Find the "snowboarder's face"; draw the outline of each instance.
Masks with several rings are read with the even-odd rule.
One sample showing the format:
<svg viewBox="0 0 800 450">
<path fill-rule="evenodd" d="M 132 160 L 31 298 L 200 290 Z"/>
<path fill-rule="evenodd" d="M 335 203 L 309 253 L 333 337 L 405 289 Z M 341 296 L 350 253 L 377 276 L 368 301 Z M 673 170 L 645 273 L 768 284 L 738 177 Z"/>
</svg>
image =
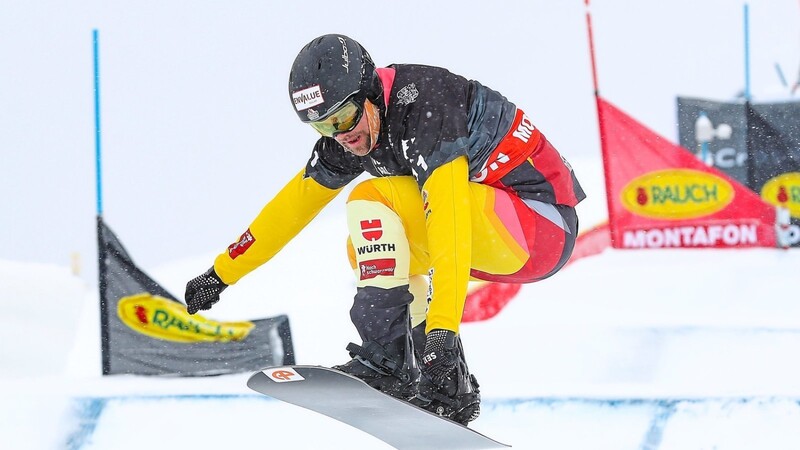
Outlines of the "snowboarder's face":
<svg viewBox="0 0 800 450">
<path fill-rule="evenodd" d="M 379 116 L 377 110 L 369 101 L 365 101 L 364 108 L 364 112 L 356 126 L 352 130 L 338 134 L 334 137 L 339 144 L 343 146 L 345 150 L 352 153 L 357 156 L 365 156 L 372 150 L 377 139 L 380 126 Z"/>
</svg>

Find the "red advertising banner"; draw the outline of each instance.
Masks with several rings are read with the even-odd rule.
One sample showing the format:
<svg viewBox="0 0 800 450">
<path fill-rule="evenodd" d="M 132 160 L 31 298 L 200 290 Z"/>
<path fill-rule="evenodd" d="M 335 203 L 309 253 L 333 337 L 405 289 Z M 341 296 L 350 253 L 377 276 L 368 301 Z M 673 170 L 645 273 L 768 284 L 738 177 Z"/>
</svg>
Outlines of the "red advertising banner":
<svg viewBox="0 0 800 450">
<path fill-rule="evenodd" d="M 598 95 L 598 113 L 608 202 L 611 243 L 614 248 L 683 248 L 776 247 L 775 208 L 765 202 L 756 194 L 719 170 L 707 166 L 688 151 L 653 132 Z"/>
</svg>

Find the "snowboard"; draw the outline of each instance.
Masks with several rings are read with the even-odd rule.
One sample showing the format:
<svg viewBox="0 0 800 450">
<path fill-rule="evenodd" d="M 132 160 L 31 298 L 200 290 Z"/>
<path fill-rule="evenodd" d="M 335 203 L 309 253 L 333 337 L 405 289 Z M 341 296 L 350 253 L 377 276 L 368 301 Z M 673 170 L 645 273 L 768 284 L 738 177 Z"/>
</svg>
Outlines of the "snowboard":
<svg viewBox="0 0 800 450">
<path fill-rule="evenodd" d="M 250 389 L 274 398 L 324 415 L 363 431 L 400 450 L 409 449 L 492 449 L 509 447 L 451 420 L 436 415 L 409 403 L 380 392 L 354 376 L 326 367 L 297 365 L 267 368 L 253 374 L 246 383 Z"/>
</svg>

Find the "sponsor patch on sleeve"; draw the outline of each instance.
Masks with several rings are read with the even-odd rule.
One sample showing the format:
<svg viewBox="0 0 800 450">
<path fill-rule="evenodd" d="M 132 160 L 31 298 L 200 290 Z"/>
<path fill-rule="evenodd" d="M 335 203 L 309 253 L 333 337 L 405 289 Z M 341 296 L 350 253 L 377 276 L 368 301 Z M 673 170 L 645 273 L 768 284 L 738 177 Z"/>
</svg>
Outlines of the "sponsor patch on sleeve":
<svg viewBox="0 0 800 450">
<path fill-rule="evenodd" d="M 249 229 L 241 235 L 238 241 L 232 244 L 228 248 L 228 253 L 231 259 L 235 259 L 239 256 L 245 253 L 255 241 L 255 240 Z"/>
<path fill-rule="evenodd" d="M 364 261 L 359 264 L 360 266 L 361 275 L 360 279 L 365 280 L 374 278 L 378 276 L 394 276 L 396 267 L 396 260 L 393 258 L 388 258 L 384 259 L 379 259 Z"/>
</svg>

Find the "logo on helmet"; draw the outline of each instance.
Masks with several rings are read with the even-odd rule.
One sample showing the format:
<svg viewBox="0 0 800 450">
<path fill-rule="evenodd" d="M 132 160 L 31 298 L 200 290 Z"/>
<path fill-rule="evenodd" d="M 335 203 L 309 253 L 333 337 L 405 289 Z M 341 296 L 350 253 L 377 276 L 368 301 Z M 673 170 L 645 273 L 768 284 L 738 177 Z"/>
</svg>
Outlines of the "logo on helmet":
<svg viewBox="0 0 800 450">
<path fill-rule="evenodd" d="M 345 39 L 341 37 L 337 37 L 341 44 L 343 52 L 342 56 L 343 62 L 342 67 L 345 68 L 346 72 L 349 73 L 349 56 Z"/>
<path fill-rule="evenodd" d="M 319 84 L 311 87 L 297 91 L 292 94 L 292 99 L 297 111 L 302 111 L 325 102 L 324 101 Z"/>
<path fill-rule="evenodd" d="M 309 120 L 315 120 L 319 118 L 319 112 L 313 109 L 309 109 L 307 113 L 307 116 Z"/>
</svg>

